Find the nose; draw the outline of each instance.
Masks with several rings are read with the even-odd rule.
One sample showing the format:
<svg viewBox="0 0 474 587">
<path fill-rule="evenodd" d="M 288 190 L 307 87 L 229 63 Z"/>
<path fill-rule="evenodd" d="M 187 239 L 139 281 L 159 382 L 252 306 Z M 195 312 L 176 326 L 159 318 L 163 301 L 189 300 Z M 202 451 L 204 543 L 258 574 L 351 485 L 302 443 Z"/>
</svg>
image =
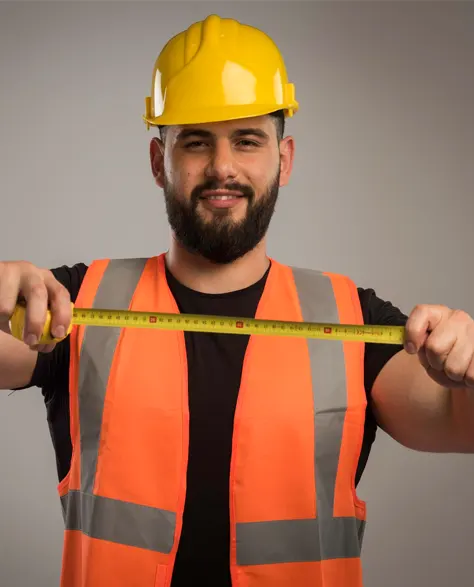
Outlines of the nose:
<svg viewBox="0 0 474 587">
<path fill-rule="evenodd" d="M 235 179 L 237 175 L 237 164 L 231 146 L 227 140 L 217 140 L 211 152 L 211 155 L 205 172 L 207 177 L 216 179 L 220 182 L 224 182 L 230 179 Z"/>
</svg>

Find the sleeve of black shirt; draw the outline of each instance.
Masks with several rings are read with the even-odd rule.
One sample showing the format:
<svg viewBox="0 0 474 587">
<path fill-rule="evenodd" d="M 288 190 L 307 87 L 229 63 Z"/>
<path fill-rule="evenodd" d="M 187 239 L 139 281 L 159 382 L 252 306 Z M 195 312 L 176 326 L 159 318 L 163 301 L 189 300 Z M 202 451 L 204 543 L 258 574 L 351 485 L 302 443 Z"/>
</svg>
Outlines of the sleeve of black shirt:
<svg viewBox="0 0 474 587">
<path fill-rule="evenodd" d="M 33 375 L 28 387 L 36 386 L 42 389 L 46 402 L 52 398 L 49 397 L 55 390 L 64 386 L 55 384 L 68 377 L 69 369 L 69 337 L 56 345 L 55 349 L 50 353 L 39 353 Z M 55 277 L 69 291 L 73 304 L 76 300 L 83 280 L 88 267 L 83 263 L 79 263 L 72 266 L 62 266 L 51 270 Z"/>
</svg>

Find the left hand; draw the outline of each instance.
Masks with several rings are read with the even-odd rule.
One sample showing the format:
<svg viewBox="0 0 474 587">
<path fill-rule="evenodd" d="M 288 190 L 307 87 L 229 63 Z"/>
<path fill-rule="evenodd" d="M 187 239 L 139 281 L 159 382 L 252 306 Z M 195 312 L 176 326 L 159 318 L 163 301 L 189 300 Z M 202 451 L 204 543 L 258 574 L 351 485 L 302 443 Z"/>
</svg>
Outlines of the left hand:
<svg viewBox="0 0 474 587">
<path fill-rule="evenodd" d="M 406 333 L 404 347 L 409 354 L 418 353 L 418 358 L 430 377 L 439 384 L 447 388 L 474 387 L 474 320 L 470 315 L 461 310 L 454 310 L 442 305 L 417 305 L 410 314 L 406 326 Z"/>
</svg>

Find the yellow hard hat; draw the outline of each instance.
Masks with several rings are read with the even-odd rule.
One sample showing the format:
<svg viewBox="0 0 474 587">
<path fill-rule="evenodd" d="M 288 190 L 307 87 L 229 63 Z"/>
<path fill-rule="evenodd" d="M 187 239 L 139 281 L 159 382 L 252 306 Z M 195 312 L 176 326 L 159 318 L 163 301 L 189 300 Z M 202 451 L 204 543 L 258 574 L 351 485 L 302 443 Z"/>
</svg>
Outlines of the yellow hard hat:
<svg viewBox="0 0 474 587">
<path fill-rule="evenodd" d="M 210 15 L 203 21 L 197 22 L 168 41 L 155 62 L 151 93 L 146 99 L 146 114 L 142 117 L 148 126 L 206 123 L 263 115 L 283 109 L 285 116 L 292 116 L 298 109 L 299 105 L 295 98 L 295 85 L 288 82 L 285 64 L 279 51 L 273 40 L 260 30 L 231 19 Z"/>
</svg>

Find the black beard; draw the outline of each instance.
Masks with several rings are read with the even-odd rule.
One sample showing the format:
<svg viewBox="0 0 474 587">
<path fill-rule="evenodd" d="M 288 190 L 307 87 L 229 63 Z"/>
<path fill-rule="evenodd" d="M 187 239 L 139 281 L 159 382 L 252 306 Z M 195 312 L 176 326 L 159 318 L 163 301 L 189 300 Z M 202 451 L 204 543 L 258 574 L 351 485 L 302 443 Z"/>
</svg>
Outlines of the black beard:
<svg viewBox="0 0 474 587">
<path fill-rule="evenodd" d="M 216 264 L 226 264 L 231 263 L 254 249 L 266 234 L 273 214 L 278 197 L 280 176 L 279 171 L 276 177 L 265 194 L 256 202 L 254 191 L 251 187 L 234 182 L 228 183 L 223 186 L 212 180 L 194 188 L 189 202 L 179 197 L 170 185 L 165 180 L 164 191 L 166 207 L 169 223 L 177 239 L 188 251 L 201 256 Z M 196 211 L 201 194 L 205 190 L 217 189 L 222 188 L 241 192 L 248 202 L 246 217 L 236 223 L 227 215 L 217 216 L 211 221 L 204 221 Z"/>
</svg>

